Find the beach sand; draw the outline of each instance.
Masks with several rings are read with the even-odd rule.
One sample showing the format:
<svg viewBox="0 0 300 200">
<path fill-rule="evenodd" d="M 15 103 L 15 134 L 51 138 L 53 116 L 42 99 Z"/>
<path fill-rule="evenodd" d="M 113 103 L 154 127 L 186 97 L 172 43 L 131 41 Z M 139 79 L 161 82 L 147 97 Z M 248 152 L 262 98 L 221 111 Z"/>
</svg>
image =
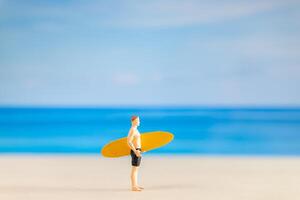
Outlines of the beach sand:
<svg viewBox="0 0 300 200">
<path fill-rule="evenodd" d="M 146 189 L 141 192 L 131 192 L 129 179 L 131 166 L 129 156 L 117 159 L 110 159 L 95 155 L 0 155 L 0 200 L 78 200 L 93 200 L 120 199 L 125 200 L 134 199 L 151 200 L 155 199 L 222 200 L 275 200 L 300 199 L 300 157 L 233 157 L 201 156 L 153 156 L 146 153 L 143 157 L 139 175 L 139 184 Z"/>
</svg>

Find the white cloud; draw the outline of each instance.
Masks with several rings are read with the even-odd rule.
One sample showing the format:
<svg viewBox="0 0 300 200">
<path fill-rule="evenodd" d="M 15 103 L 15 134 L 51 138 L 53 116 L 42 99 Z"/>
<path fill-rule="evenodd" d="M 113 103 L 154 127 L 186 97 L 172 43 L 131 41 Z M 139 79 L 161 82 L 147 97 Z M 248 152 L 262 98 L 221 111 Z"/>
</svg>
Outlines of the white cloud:
<svg viewBox="0 0 300 200">
<path fill-rule="evenodd" d="M 294 1 L 270 1 L 266 0 L 256 1 L 198 1 L 194 0 L 180 1 L 169 0 L 165 1 L 142 1 L 128 1 L 131 3 L 126 4 L 120 15 L 117 17 L 108 21 L 112 26 L 131 27 L 174 27 L 190 25 L 195 25 L 219 22 L 265 12 L 284 6 L 291 5 Z"/>
<path fill-rule="evenodd" d="M 249 33 L 246 35 L 241 35 L 230 38 L 216 38 L 206 41 L 204 41 L 201 39 L 194 38 L 187 42 L 186 47 L 187 48 L 195 49 L 204 48 L 210 51 L 227 51 L 227 53 L 233 54 L 237 57 L 245 57 L 257 60 L 260 59 L 296 59 L 300 61 L 300 44 L 299 37 L 294 35 L 289 34 L 277 35 L 272 35 L 261 33 Z"/>
<path fill-rule="evenodd" d="M 122 71 L 112 74 L 111 79 L 111 83 L 117 86 L 137 86 L 140 84 L 142 84 L 144 86 L 150 84 L 153 86 L 154 85 L 159 84 L 164 81 L 165 77 L 166 78 L 161 72 L 157 71 L 153 71 L 150 69 L 146 70 L 133 72 L 131 71 Z"/>
<path fill-rule="evenodd" d="M 117 85 L 122 86 L 133 86 L 137 85 L 140 81 L 140 79 L 136 73 L 133 73 L 126 72 L 122 73 L 117 73 L 112 76 L 112 82 Z"/>
<path fill-rule="evenodd" d="M 161 28 L 176 27 L 221 22 L 228 20 L 249 16 L 270 11 L 287 6 L 292 6 L 298 1 L 292 0 L 285 1 L 281 0 L 258 0 L 236 1 L 227 0 L 223 1 L 191 0 L 162 0 L 146 1 L 134 0 L 118 1 L 75 1 L 67 3 L 47 4 L 28 4 L 30 3 L 23 4 L 16 2 L 6 5 L 6 10 L 0 15 L 13 18 L 17 16 L 20 17 L 29 17 L 35 24 L 46 23 L 58 23 L 63 27 L 68 23 L 76 24 L 79 26 L 98 27 L 141 28 Z"/>
</svg>

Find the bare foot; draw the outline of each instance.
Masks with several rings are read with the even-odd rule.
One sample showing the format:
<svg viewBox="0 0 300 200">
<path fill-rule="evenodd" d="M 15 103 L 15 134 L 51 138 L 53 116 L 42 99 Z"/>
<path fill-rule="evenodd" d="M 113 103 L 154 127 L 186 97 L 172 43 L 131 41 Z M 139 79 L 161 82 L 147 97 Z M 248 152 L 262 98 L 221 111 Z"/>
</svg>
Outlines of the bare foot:
<svg viewBox="0 0 300 200">
<path fill-rule="evenodd" d="M 138 188 L 143 189 L 144 189 L 144 187 L 138 186 Z"/>
<path fill-rule="evenodd" d="M 132 191 L 141 191 L 143 190 L 139 187 L 137 186 L 133 186 L 135 187 L 132 187 Z"/>
</svg>

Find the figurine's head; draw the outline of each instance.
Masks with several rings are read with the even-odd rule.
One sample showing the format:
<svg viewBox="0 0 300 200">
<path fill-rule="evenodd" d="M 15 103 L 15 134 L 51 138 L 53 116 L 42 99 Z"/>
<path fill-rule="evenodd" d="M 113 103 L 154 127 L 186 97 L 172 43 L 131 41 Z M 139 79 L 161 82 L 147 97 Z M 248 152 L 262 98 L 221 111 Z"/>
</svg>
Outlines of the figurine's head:
<svg viewBox="0 0 300 200">
<path fill-rule="evenodd" d="M 140 124 L 140 120 L 138 116 L 132 116 L 131 118 L 131 122 L 133 126 L 139 126 Z"/>
</svg>

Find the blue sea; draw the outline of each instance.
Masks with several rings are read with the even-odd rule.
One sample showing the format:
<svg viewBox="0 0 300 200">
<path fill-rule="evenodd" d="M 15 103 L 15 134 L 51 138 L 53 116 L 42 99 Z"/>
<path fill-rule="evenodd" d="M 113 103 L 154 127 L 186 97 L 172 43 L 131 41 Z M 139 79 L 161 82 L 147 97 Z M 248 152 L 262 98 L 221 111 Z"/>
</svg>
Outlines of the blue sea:
<svg viewBox="0 0 300 200">
<path fill-rule="evenodd" d="M 0 108 L 0 153 L 7 153 L 100 153 L 101 149 L 107 142 L 122 137 L 126 137 L 130 126 L 130 117 L 135 114 L 140 116 L 141 124 L 139 128 L 140 132 L 155 131 L 159 130 L 172 132 L 175 136 L 174 140 L 169 144 L 161 148 L 147 153 L 152 154 L 164 153 L 171 154 L 227 155 L 300 155 L 300 108 L 210 108 L 188 107 L 161 107 L 129 108 L 118 107 L 114 108 Z"/>
</svg>

